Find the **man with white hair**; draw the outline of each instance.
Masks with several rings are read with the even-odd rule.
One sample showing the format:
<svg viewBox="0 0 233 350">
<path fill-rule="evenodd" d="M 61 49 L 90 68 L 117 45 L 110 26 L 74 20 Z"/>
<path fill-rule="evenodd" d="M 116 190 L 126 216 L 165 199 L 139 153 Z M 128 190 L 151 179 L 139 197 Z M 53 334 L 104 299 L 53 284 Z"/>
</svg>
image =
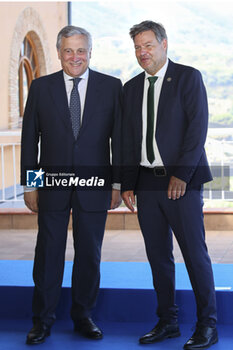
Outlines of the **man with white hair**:
<svg viewBox="0 0 233 350">
<path fill-rule="evenodd" d="M 23 119 L 21 166 L 21 184 L 26 185 L 26 171 L 32 169 L 46 169 L 50 174 L 54 171 L 61 174 L 65 171 L 75 172 L 78 177 L 84 174 L 84 179 L 100 176 L 105 186 L 97 188 L 83 187 L 83 183 L 78 187 L 73 185 L 66 188 L 41 188 L 33 190 L 25 188 L 24 198 L 27 207 L 38 214 L 38 232 L 33 273 L 35 285 L 33 297 L 33 327 L 27 337 L 27 344 L 38 344 L 45 341 L 55 320 L 55 312 L 59 299 L 63 275 L 68 224 L 72 208 L 74 248 L 74 259 L 72 277 L 72 301 L 71 314 L 75 330 L 90 339 L 102 339 L 102 331 L 96 326 L 91 317 L 91 311 L 95 306 L 99 288 L 101 249 L 108 209 L 118 207 L 121 201 L 119 188 L 120 142 L 120 122 L 122 85 L 119 79 L 89 69 L 92 47 L 91 36 L 85 29 L 73 26 L 67 26 L 59 32 L 57 39 L 57 49 L 62 68 L 59 72 L 34 80 L 31 85 Z"/>
</svg>

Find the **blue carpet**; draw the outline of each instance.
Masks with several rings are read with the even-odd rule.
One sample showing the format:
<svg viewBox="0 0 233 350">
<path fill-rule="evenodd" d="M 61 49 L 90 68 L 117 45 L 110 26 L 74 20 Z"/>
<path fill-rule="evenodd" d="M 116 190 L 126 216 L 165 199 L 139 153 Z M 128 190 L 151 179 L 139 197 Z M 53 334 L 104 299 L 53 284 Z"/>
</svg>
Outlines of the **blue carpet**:
<svg viewBox="0 0 233 350">
<path fill-rule="evenodd" d="M 76 349 L 89 350 L 139 350 L 143 348 L 162 350 L 181 350 L 184 344 L 193 332 L 190 324 L 180 324 L 181 335 L 179 338 L 169 339 L 165 341 L 151 345 L 143 346 L 138 344 L 138 338 L 144 334 L 154 326 L 154 324 L 148 323 L 139 323 L 99 322 L 98 324 L 104 332 L 104 337 L 102 340 L 94 341 L 83 338 L 72 331 L 72 324 L 67 321 L 57 321 L 52 330 L 51 336 L 47 338 L 45 343 L 36 348 L 44 350 L 72 350 Z M 11 320 L 12 321 L 0 322 L 0 350 L 21 350 L 30 349 L 25 344 L 26 335 L 31 326 L 31 322 L 23 320 L 19 321 Z M 233 346 L 232 326 L 223 326 L 218 326 L 219 338 L 219 342 L 212 347 L 213 350 L 232 350 Z"/>
<path fill-rule="evenodd" d="M 62 293 L 57 312 L 57 321 L 53 328 L 52 334 L 40 348 L 46 350 L 61 349 L 72 350 L 77 347 L 83 350 L 110 350 L 138 350 L 143 348 L 138 343 L 138 338 L 152 328 L 156 321 L 156 299 L 152 284 L 150 268 L 148 263 L 141 263 L 105 262 L 101 264 L 101 287 L 97 305 L 93 316 L 104 332 L 104 339 L 99 341 L 90 341 L 72 332 L 72 323 L 69 316 L 69 311 L 71 303 L 71 294 L 70 287 L 72 262 L 66 262 Z M 11 261 L 0 261 L 0 350 L 19 350 L 28 348 L 25 344 L 26 334 L 31 326 L 31 301 L 33 288 L 32 273 L 33 261 Z M 218 317 L 219 343 L 213 346 L 212 350 L 233 350 L 233 320 L 232 316 L 233 308 L 233 265 L 213 264 L 216 287 L 218 310 Z M 176 264 L 177 303 L 179 307 L 179 319 L 182 336 L 149 346 L 161 350 L 170 350 L 182 349 L 184 344 L 193 332 L 192 328 L 195 324 L 195 303 L 193 294 L 184 264 Z"/>
<path fill-rule="evenodd" d="M 155 293 L 153 289 L 150 268 L 148 263 L 114 262 L 103 262 L 101 265 L 101 287 L 97 305 L 94 314 L 96 318 L 101 321 L 128 322 L 153 322 L 156 310 L 156 300 Z M 32 275 L 33 261 L 7 261 L 0 261 L 0 299 L 2 305 L 0 309 L 0 318 L 8 319 L 15 318 L 31 318 L 31 302 L 33 286 Z M 233 265 L 215 264 L 213 267 L 215 278 L 217 292 L 218 318 L 220 324 L 233 324 L 232 312 L 233 308 Z M 181 323 L 194 323 L 196 311 L 194 296 L 190 284 L 184 264 L 176 264 L 176 285 L 177 287 L 176 300 L 179 307 L 179 318 Z M 62 292 L 60 302 L 57 311 L 57 315 L 58 319 L 64 319 L 69 318 L 69 313 L 71 302 L 71 294 L 70 289 L 72 262 L 66 262 Z"/>
<path fill-rule="evenodd" d="M 101 288 L 106 288 L 149 289 L 153 288 L 150 268 L 148 262 L 101 262 Z M 0 260 L 0 286 L 33 286 L 32 273 L 33 261 L 28 261 L 19 260 L 15 261 L 9 260 Z M 233 291 L 233 264 L 213 264 L 214 277 L 215 279 L 216 290 Z M 186 269 L 184 263 L 178 263 L 176 266 L 176 289 L 189 290 L 192 288 L 191 287 Z M 71 283 L 72 261 L 66 261 L 63 283 L 63 287 L 70 287 Z"/>
</svg>

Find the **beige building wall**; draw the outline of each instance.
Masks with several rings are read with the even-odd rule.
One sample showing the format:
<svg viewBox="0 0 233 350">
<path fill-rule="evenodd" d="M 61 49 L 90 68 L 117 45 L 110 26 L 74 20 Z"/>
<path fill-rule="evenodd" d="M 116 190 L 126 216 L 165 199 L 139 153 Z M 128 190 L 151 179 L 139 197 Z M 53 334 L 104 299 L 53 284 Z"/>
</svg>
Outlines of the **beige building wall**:
<svg viewBox="0 0 233 350">
<path fill-rule="evenodd" d="M 21 118 L 19 118 L 18 76 L 18 69 L 19 57 L 21 45 L 26 35 L 29 31 L 37 47 L 41 72 L 41 75 L 49 74 L 61 69 L 60 62 L 57 57 L 56 46 L 56 40 L 57 34 L 61 28 L 68 24 L 68 2 L 0 2 L 0 21 L 1 43 L 0 57 L 1 67 L 0 94 L 0 144 L 20 143 L 21 133 Z M 16 146 L 14 151 L 10 146 L 4 146 L 4 187 L 13 186 L 14 173 L 12 164 L 13 158 L 13 154 L 15 151 L 17 184 L 19 181 L 20 146 Z M 2 188 L 2 181 L 3 173 L 2 164 L 3 148 L 0 146 L 0 191 Z"/>
<path fill-rule="evenodd" d="M 14 124 L 10 117 L 16 118 L 16 111 L 11 110 L 12 103 L 19 97 L 8 94 L 18 84 L 17 76 L 12 76 L 12 72 L 17 72 L 17 67 L 19 56 L 20 45 L 28 31 L 34 31 L 40 39 L 46 63 L 46 69 L 41 73 L 47 74 L 60 69 L 55 46 L 57 33 L 63 26 L 67 25 L 68 17 L 67 2 L 5 2 L 0 4 L 0 18 L 1 46 L 0 57 L 1 67 L 0 104 L 0 130 L 6 130 L 17 127 L 17 123 Z"/>
</svg>

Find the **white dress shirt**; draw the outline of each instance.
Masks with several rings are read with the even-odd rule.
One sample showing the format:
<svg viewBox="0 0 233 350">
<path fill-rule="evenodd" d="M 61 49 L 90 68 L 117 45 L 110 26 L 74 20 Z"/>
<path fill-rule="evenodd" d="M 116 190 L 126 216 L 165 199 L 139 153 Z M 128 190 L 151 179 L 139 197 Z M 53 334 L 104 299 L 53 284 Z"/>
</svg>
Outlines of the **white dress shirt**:
<svg viewBox="0 0 233 350">
<path fill-rule="evenodd" d="M 145 71 L 144 89 L 142 109 L 142 122 L 143 126 L 142 135 L 142 144 L 141 157 L 141 161 L 140 165 L 151 168 L 164 165 L 160 155 L 159 151 L 155 137 L 153 139 L 153 147 L 155 156 L 155 160 L 152 164 L 147 160 L 146 144 L 147 120 L 147 98 L 149 83 L 148 77 L 151 76 Z M 157 114 L 159 99 L 163 81 L 165 76 L 168 64 L 168 58 L 163 67 L 157 72 L 155 76 L 158 77 L 154 85 L 154 128 L 153 135 L 155 135 L 157 118 Z"/>
<path fill-rule="evenodd" d="M 78 90 L 80 98 L 81 108 L 81 120 L 82 122 L 83 113 L 85 102 L 87 87 L 89 75 L 89 69 L 88 69 L 78 78 L 81 78 L 81 80 L 78 85 Z M 70 98 L 71 92 L 73 88 L 73 80 L 74 78 L 68 75 L 63 71 L 64 78 L 66 91 L 67 95 L 68 103 L 69 106 L 70 104 Z"/>
</svg>

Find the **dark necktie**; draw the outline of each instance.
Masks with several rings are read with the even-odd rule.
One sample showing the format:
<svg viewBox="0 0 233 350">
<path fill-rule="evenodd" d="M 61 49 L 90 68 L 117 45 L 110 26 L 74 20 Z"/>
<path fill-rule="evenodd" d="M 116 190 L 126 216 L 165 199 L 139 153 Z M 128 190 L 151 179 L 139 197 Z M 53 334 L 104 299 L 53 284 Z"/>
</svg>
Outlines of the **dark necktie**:
<svg viewBox="0 0 233 350">
<path fill-rule="evenodd" d="M 155 159 L 154 151 L 153 147 L 154 133 L 154 85 L 158 77 L 154 76 L 156 77 L 149 77 L 148 79 L 150 84 L 148 89 L 147 104 L 147 123 L 146 142 L 146 146 L 147 158 L 151 164 L 152 164 Z"/>
<path fill-rule="evenodd" d="M 79 133 L 81 124 L 81 107 L 80 98 L 78 90 L 78 85 L 81 80 L 81 78 L 75 78 L 73 79 L 72 79 L 74 84 L 71 92 L 70 101 L 70 112 L 72 125 L 73 133 L 76 140 Z"/>
</svg>

